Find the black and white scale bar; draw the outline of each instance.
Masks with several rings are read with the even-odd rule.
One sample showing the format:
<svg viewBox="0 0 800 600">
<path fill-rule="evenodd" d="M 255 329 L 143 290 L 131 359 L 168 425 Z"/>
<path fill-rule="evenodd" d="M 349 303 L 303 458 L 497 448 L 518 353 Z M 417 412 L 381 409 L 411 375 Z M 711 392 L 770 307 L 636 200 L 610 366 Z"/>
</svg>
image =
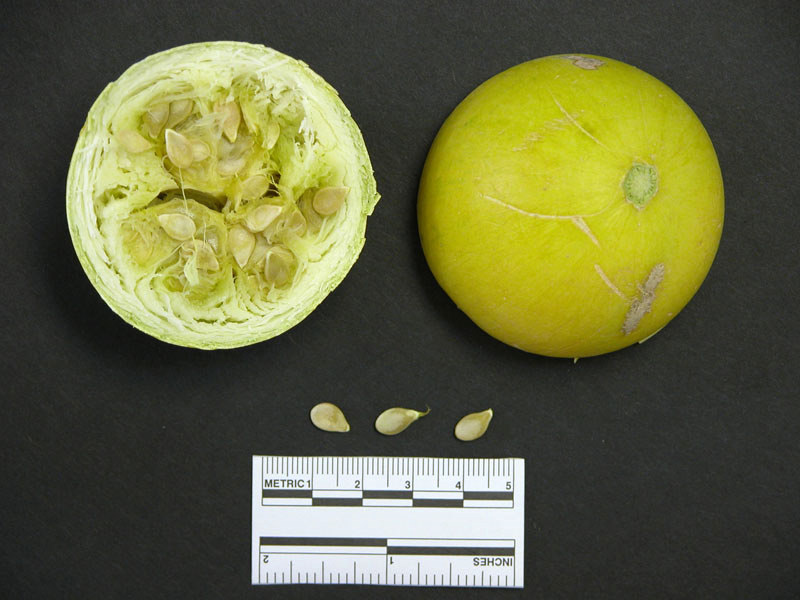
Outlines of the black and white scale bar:
<svg viewBox="0 0 800 600">
<path fill-rule="evenodd" d="M 262 491 L 262 498 L 279 498 L 281 499 L 286 498 L 291 499 L 312 498 L 312 489 L 306 489 L 301 490 L 297 489 L 272 489 L 264 488 Z"/>
<path fill-rule="evenodd" d="M 265 546 L 336 546 L 338 547 L 351 546 L 363 547 L 368 546 L 388 546 L 388 538 L 347 538 L 325 537 L 276 537 L 260 536 L 260 545 Z"/>
<path fill-rule="evenodd" d="M 464 507 L 464 501 L 476 501 L 489 502 L 494 501 L 513 502 L 514 496 L 513 492 L 475 491 L 476 492 L 465 491 L 457 497 L 444 498 L 428 497 L 420 497 L 412 491 L 366 490 L 359 494 L 350 494 L 346 496 L 327 495 L 321 496 L 311 490 L 262 489 L 262 499 L 277 500 L 283 499 L 290 500 L 299 500 L 312 499 L 311 506 L 364 506 L 362 500 L 405 500 L 409 502 L 405 506 L 424 507 Z"/>
<path fill-rule="evenodd" d="M 332 550 L 338 548 L 385 548 L 386 554 L 393 555 L 442 556 L 515 556 L 513 542 L 502 545 L 496 545 L 497 541 L 485 546 L 474 545 L 476 540 L 468 540 L 469 545 L 460 546 L 452 544 L 456 540 L 448 540 L 450 544 L 444 544 L 445 540 L 423 540 L 415 545 L 412 539 L 399 545 L 395 539 L 391 541 L 387 538 L 351 538 L 329 537 L 275 537 L 261 536 L 259 542 L 261 547 L 286 548 L 286 552 L 292 552 L 291 548 L 328 548 Z"/>
<path fill-rule="evenodd" d="M 498 500 L 513 501 L 514 497 L 514 491 L 463 491 L 463 500 Z"/>
<path fill-rule="evenodd" d="M 444 546 L 440 547 L 424 546 L 387 546 L 387 554 L 394 555 L 449 556 L 515 556 L 515 551 L 513 547 L 456 547 Z"/>
</svg>

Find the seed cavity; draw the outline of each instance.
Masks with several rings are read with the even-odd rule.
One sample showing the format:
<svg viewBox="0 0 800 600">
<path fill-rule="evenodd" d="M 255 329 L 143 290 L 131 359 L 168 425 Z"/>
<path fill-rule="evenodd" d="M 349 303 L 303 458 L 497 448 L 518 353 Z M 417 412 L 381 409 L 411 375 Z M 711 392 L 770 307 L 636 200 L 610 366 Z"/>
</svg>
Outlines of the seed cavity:
<svg viewBox="0 0 800 600">
<path fill-rule="evenodd" d="M 185 136 L 172 129 L 166 129 L 165 133 L 166 151 L 168 157 L 173 164 L 180 169 L 184 169 L 190 167 L 194 160 L 194 151 L 190 142 Z"/>
<path fill-rule="evenodd" d="M 325 187 L 318 190 L 313 197 L 312 205 L 315 211 L 321 215 L 328 216 L 337 212 L 342 205 L 349 191 L 349 187 Z"/>
<path fill-rule="evenodd" d="M 271 205 L 261 205 L 249 212 L 244 221 L 244 225 L 251 233 L 258 233 L 263 231 L 276 220 L 282 211 L 281 206 Z"/>
<path fill-rule="evenodd" d="M 484 435 L 487 430 L 493 415 L 492 408 L 481 412 L 471 413 L 465 416 L 456 424 L 454 433 L 456 438 L 462 441 L 472 441 L 477 439 Z"/>
<path fill-rule="evenodd" d="M 330 403 L 324 402 L 313 407 L 310 412 L 310 419 L 314 426 L 324 431 L 333 432 L 348 432 L 350 427 L 342 411 L 335 405 Z"/>
<path fill-rule="evenodd" d="M 242 268 L 246 265 L 250 258 L 255 247 L 256 239 L 253 233 L 240 226 L 237 225 L 232 227 L 228 233 L 228 246 L 237 264 Z"/>
<path fill-rule="evenodd" d="M 430 408 L 423 412 L 408 408 L 395 407 L 386 410 L 379 415 L 375 422 L 375 428 L 381 434 L 390 436 L 399 434 L 420 418 L 430 413 Z"/>
<path fill-rule="evenodd" d="M 126 151 L 135 154 L 143 152 L 151 148 L 152 145 L 149 141 L 136 131 L 128 129 L 119 131 L 116 135 L 116 138 Z"/>
<path fill-rule="evenodd" d="M 163 214 L 158 216 L 158 220 L 162 228 L 167 234 L 171 238 L 178 241 L 183 241 L 191 239 L 196 231 L 196 226 L 193 220 L 186 215 L 175 213 Z"/>
</svg>

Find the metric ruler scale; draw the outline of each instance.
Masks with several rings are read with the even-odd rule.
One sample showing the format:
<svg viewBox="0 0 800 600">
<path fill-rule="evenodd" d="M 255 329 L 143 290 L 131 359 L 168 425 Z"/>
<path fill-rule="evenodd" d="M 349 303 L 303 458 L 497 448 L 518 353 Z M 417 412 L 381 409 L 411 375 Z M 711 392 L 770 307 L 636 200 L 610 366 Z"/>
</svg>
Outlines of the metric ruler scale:
<svg viewBox="0 0 800 600">
<path fill-rule="evenodd" d="M 524 459 L 480 459 L 373 457 L 311 457 L 253 456 L 252 523 L 252 584 L 371 584 L 375 585 L 523 587 L 524 503 Z"/>
</svg>

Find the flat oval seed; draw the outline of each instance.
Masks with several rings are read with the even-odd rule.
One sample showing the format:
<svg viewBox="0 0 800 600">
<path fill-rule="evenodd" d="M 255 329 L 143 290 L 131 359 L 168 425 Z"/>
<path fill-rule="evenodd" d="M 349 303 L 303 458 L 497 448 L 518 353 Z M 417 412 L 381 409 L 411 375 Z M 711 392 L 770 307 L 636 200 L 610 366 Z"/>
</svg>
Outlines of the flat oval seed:
<svg viewBox="0 0 800 600">
<path fill-rule="evenodd" d="M 197 262 L 197 267 L 209 271 L 215 271 L 219 270 L 219 263 L 213 249 L 210 244 L 202 240 L 194 240 L 194 250 Z"/>
<path fill-rule="evenodd" d="M 421 417 L 426 415 L 430 412 L 430 408 L 423 412 L 405 408 L 396 407 L 388 409 L 379 415 L 375 422 L 375 427 L 377 431 L 385 435 L 396 435 L 403 431 Z"/>
<path fill-rule="evenodd" d="M 269 188 L 269 179 L 263 175 L 254 175 L 245 180 L 242 184 L 242 197 L 247 200 L 253 200 L 264 196 Z"/>
<path fill-rule="evenodd" d="M 241 112 L 238 104 L 234 101 L 225 104 L 220 107 L 220 111 L 223 116 L 223 124 L 222 122 L 223 133 L 231 142 L 235 142 L 238 133 L 238 129 L 241 121 Z"/>
<path fill-rule="evenodd" d="M 188 117 L 193 108 L 193 101 L 190 99 L 180 100 L 171 102 L 169 108 L 169 115 L 166 124 L 166 128 L 171 128 L 178 124 Z"/>
<path fill-rule="evenodd" d="M 172 129 L 166 129 L 165 133 L 166 149 L 167 155 L 175 166 L 182 169 L 190 167 L 194 160 L 194 153 L 190 141 L 186 137 Z"/>
<path fill-rule="evenodd" d="M 151 137 L 156 138 L 158 137 L 166 123 L 169 116 L 170 108 L 169 104 L 165 103 L 159 103 L 146 111 L 143 116 L 143 121 Z"/>
<path fill-rule="evenodd" d="M 307 230 L 307 222 L 301 211 L 295 210 L 288 219 L 286 223 L 287 228 L 298 236 L 301 236 L 305 234 Z"/>
<path fill-rule="evenodd" d="M 348 432 L 350 427 L 342 411 L 336 405 L 329 403 L 320 403 L 313 407 L 310 412 L 310 418 L 313 424 L 318 428 L 324 431 L 335 432 Z"/>
<path fill-rule="evenodd" d="M 207 144 L 200 140 L 192 140 L 190 143 L 191 146 L 193 162 L 199 162 L 206 159 L 210 156 L 210 152 L 209 148 Z"/>
<path fill-rule="evenodd" d="M 468 414 L 459 421 L 455 428 L 455 437 L 462 441 L 472 441 L 481 437 L 486 431 L 493 416 L 492 408 L 484 411 Z"/>
<path fill-rule="evenodd" d="M 217 170 L 220 175 L 225 176 L 229 176 L 233 175 L 243 168 L 246 162 L 244 156 L 239 158 L 231 159 L 231 158 L 222 160 L 217 163 Z"/>
<path fill-rule="evenodd" d="M 280 127 L 276 120 L 271 120 L 268 124 L 267 128 L 266 137 L 266 146 L 267 150 L 271 150 L 274 146 L 279 138 L 280 132 Z"/>
<path fill-rule="evenodd" d="M 313 208 L 312 203 L 314 192 L 312 189 L 307 189 L 301 196 L 298 202 L 298 205 L 307 223 L 308 229 L 314 233 L 319 231 L 323 222 L 321 216 Z"/>
<path fill-rule="evenodd" d="M 279 216 L 282 210 L 281 206 L 269 205 L 262 205 L 251 211 L 246 217 L 244 221 L 244 225 L 250 232 L 257 233 L 263 231 Z"/>
<path fill-rule="evenodd" d="M 268 250 L 266 257 L 264 269 L 264 275 L 267 280 L 278 287 L 282 286 L 289 280 L 290 268 L 294 260 L 293 254 L 288 250 L 280 246 L 274 246 Z"/>
<path fill-rule="evenodd" d="M 176 213 L 164 214 L 158 216 L 158 220 L 161 226 L 170 238 L 180 241 L 191 240 L 196 230 L 195 222 L 189 217 L 185 215 Z"/>
<path fill-rule="evenodd" d="M 228 245 L 233 256 L 238 265 L 243 268 L 247 263 L 252 253 L 256 243 L 255 236 L 250 232 L 240 226 L 233 226 L 228 233 Z"/>
<path fill-rule="evenodd" d="M 321 215 L 327 216 L 336 213 L 342 205 L 349 191 L 349 187 L 326 187 L 318 190 L 314 196 L 312 204 L 314 209 Z"/>
<path fill-rule="evenodd" d="M 125 149 L 127 151 L 134 154 L 140 153 L 152 147 L 152 144 L 140 134 L 136 131 L 127 129 L 119 131 L 116 135 L 116 137 L 119 142 Z"/>
</svg>

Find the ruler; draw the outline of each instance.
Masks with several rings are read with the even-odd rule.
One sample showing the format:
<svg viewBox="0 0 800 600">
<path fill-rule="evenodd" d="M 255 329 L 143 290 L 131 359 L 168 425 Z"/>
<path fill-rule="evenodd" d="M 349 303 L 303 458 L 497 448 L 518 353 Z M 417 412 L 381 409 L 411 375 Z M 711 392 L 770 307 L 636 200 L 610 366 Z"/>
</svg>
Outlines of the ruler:
<svg viewBox="0 0 800 600">
<path fill-rule="evenodd" d="M 524 538 L 524 459 L 509 458 L 341 457 L 254 456 L 252 498 L 252 584 L 342 584 L 475 587 L 522 587 Z"/>
</svg>

